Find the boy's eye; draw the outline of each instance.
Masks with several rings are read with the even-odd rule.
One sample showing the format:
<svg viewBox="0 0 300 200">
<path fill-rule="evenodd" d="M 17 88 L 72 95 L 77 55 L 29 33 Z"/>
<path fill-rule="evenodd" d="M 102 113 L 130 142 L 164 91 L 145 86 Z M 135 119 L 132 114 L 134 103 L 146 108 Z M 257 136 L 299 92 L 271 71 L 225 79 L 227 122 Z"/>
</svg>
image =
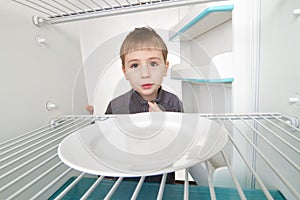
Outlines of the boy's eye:
<svg viewBox="0 0 300 200">
<path fill-rule="evenodd" d="M 136 64 L 132 64 L 131 66 L 130 64 L 130 68 L 136 68 L 140 65 Z"/>
<path fill-rule="evenodd" d="M 150 65 L 151 67 L 155 67 L 159 65 L 158 64 L 157 62 L 151 62 Z"/>
</svg>

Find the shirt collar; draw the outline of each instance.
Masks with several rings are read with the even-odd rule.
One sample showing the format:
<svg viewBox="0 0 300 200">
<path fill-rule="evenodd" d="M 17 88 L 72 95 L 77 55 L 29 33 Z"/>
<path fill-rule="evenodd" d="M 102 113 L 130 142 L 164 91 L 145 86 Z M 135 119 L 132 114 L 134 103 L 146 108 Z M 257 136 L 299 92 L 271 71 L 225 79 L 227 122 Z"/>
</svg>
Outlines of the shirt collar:
<svg viewBox="0 0 300 200">
<path fill-rule="evenodd" d="M 132 89 L 131 91 L 131 95 L 135 102 L 136 102 L 142 105 L 148 104 L 148 101 L 144 100 L 140 95 L 139 93 Z M 156 99 L 155 99 L 150 102 L 154 102 L 158 103 L 161 102 L 161 101 L 163 97 L 164 93 L 162 89 L 162 88 L 161 86 L 158 90 L 158 94 Z"/>
</svg>

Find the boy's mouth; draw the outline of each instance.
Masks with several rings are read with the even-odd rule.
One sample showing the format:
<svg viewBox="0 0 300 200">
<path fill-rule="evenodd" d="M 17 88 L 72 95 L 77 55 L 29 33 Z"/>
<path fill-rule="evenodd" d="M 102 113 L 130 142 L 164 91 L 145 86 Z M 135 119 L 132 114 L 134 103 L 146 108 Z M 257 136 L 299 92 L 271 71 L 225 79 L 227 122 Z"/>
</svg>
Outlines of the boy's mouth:
<svg viewBox="0 0 300 200">
<path fill-rule="evenodd" d="M 145 89 L 149 89 L 154 85 L 152 83 L 149 83 L 141 85 L 142 88 Z"/>
</svg>

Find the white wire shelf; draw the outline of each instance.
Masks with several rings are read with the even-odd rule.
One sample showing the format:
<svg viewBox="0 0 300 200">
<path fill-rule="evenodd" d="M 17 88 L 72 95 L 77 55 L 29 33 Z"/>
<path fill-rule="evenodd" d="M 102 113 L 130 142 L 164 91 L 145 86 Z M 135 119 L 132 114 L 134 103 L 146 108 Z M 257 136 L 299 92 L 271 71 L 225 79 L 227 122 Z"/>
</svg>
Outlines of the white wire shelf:
<svg viewBox="0 0 300 200">
<path fill-rule="evenodd" d="M 229 144 L 233 146 L 232 156 L 223 150 L 221 153 L 226 167 L 230 173 L 232 181 L 238 194 L 241 199 L 248 199 L 246 189 L 260 189 L 265 196 L 265 199 L 275 199 L 269 190 L 279 190 L 288 199 L 300 199 L 300 131 L 297 124 L 297 120 L 279 113 L 254 113 L 250 114 L 199 114 L 199 116 L 220 122 L 229 130 Z M 106 180 L 103 176 L 94 176 L 77 171 L 68 167 L 61 162 L 57 155 L 57 148 L 59 143 L 67 136 L 77 130 L 89 125 L 96 120 L 103 120 L 103 117 L 83 116 L 63 116 L 46 125 L 0 144 L 0 193 L 1 199 L 48 199 L 53 194 L 72 177 L 72 181 L 58 193 L 55 199 L 63 199 L 72 190 L 76 190 L 78 183 L 84 179 L 92 177 L 94 181 L 89 187 L 81 191 L 81 195 L 80 199 L 87 199 L 91 194 L 97 190 L 97 186 Z M 251 183 L 246 186 L 241 182 L 238 174 L 235 169 L 234 162 L 229 158 L 237 154 L 238 162 L 243 164 L 251 178 Z M 207 172 L 208 186 L 211 199 L 217 199 L 217 188 L 212 180 L 213 173 L 207 166 Z M 115 193 L 124 182 L 121 176 L 110 188 L 105 195 L 105 199 L 113 198 Z M 164 183 L 166 176 L 164 175 L 156 195 L 156 199 L 163 199 L 167 194 L 169 185 Z M 191 194 L 191 187 L 188 180 L 188 171 L 187 169 L 183 188 L 182 199 L 188 199 Z M 140 182 L 137 183 L 134 190 L 129 195 L 131 199 L 138 199 L 142 186 L 147 183 L 143 183 L 145 177 L 141 177 Z M 249 158 L 249 152 L 243 151 L 244 145 L 244 141 L 252 152 Z"/>
<path fill-rule="evenodd" d="M 196 4 L 210 2 L 214 1 L 215 2 L 221 0 L 84 0 L 51 0 L 47 1 L 43 0 L 10 0 L 18 4 L 26 7 L 32 10 L 35 15 L 33 19 L 34 23 L 37 25 L 47 22 L 52 24 L 75 21 L 106 16 L 125 14 L 136 12 L 141 12 L 151 10 L 183 6 Z"/>
</svg>

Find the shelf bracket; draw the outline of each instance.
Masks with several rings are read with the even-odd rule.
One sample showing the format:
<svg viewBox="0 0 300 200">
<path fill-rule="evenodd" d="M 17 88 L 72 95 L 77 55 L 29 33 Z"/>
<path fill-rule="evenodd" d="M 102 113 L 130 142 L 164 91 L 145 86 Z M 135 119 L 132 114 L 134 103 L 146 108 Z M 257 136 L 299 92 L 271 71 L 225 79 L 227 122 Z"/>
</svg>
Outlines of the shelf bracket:
<svg viewBox="0 0 300 200">
<path fill-rule="evenodd" d="M 43 17 L 42 17 L 35 15 L 32 17 L 32 21 L 35 26 L 40 27 L 47 22 L 46 21 Z"/>
<path fill-rule="evenodd" d="M 293 13 L 296 17 L 297 20 L 300 21 L 300 9 L 295 9 L 294 8 Z"/>
</svg>

